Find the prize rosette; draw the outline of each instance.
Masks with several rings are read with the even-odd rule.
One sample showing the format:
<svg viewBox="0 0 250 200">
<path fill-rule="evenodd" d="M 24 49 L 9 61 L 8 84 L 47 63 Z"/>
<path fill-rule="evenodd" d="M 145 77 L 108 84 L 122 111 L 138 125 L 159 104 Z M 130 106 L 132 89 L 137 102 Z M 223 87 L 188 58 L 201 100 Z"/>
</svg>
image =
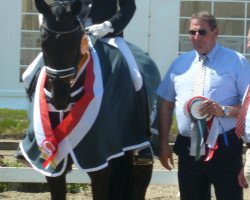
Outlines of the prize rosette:
<svg viewBox="0 0 250 200">
<path fill-rule="evenodd" d="M 201 109 L 202 103 L 205 99 L 206 101 L 206 98 L 202 96 L 197 96 L 192 98 L 186 103 L 185 108 L 185 112 L 188 113 L 188 114 L 193 121 L 195 121 L 202 120 L 207 118 L 207 115 L 201 115 L 199 112 L 200 107 Z"/>
<path fill-rule="evenodd" d="M 196 96 L 192 98 L 185 104 L 184 110 L 184 114 L 185 113 L 190 117 L 194 124 L 194 126 L 197 131 L 194 131 L 195 135 L 191 136 L 191 144 L 193 139 L 194 140 L 196 145 L 195 150 L 196 153 L 195 158 L 196 161 L 200 159 L 201 154 L 200 154 L 202 146 L 203 146 L 204 142 L 204 135 L 206 128 L 206 119 L 208 115 L 201 115 L 199 111 L 202 106 L 203 101 L 207 99 L 206 98 L 202 96 Z"/>
</svg>

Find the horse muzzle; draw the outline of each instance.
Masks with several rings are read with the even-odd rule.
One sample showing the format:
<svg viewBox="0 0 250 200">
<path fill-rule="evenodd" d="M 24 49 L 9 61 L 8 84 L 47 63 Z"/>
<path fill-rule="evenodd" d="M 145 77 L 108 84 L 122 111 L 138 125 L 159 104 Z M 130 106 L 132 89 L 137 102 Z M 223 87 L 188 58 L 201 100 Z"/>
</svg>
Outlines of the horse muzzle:
<svg viewBox="0 0 250 200">
<path fill-rule="evenodd" d="M 70 94 L 71 92 L 70 87 L 70 83 L 66 82 L 63 81 L 59 79 L 56 79 L 51 82 L 51 96 L 50 103 L 58 110 L 66 110 L 69 105 L 71 100 L 71 96 Z"/>
</svg>

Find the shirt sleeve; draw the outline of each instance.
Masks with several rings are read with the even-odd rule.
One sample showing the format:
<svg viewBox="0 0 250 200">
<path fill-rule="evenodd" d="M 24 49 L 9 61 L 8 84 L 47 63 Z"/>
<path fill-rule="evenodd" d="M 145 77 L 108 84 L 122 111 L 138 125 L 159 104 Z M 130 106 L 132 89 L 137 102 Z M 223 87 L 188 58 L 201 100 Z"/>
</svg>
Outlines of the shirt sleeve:
<svg viewBox="0 0 250 200">
<path fill-rule="evenodd" d="M 174 103 L 175 102 L 176 92 L 175 93 L 174 79 L 175 75 L 173 71 L 174 65 L 175 64 L 172 64 L 166 74 L 162 81 L 159 85 L 156 91 L 157 94 L 162 98 L 166 100 Z"/>
<path fill-rule="evenodd" d="M 114 29 L 114 34 L 117 34 L 123 31 L 123 30 L 128 24 L 131 20 L 134 14 L 136 9 L 135 0 L 119 0 L 119 9 L 116 14 L 109 19 L 110 23 L 111 21 L 112 26 Z"/>
</svg>

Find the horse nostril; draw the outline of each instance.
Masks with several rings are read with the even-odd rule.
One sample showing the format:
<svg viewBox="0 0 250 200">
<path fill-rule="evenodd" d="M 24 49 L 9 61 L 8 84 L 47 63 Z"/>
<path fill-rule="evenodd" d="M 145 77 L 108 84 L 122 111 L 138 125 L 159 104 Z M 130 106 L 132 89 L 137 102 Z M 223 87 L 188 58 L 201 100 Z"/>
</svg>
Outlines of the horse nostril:
<svg viewBox="0 0 250 200">
<path fill-rule="evenodd" d="M 70 99 L 68 97 L 67 99 L 65 98 L 61 99 L 57 98 L 53 98 L 52 96 L 51 102 L 54 107 L 58 110 L 63 110 L 67 109 L 67 108 L 70 103 Z"/>
</svg>

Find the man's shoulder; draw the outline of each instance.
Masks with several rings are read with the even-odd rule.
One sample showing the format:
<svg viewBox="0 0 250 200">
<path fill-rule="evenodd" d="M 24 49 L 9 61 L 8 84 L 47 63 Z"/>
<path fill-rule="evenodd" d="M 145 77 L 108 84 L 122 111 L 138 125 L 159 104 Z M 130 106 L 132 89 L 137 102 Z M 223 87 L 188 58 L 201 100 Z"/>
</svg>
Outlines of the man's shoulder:
<svg viewBox="0 0 250 200">
<path fill-rule="evenodd" d="M 189 63 L 193 61 L 196 57 L 196 53 L 195 50 L 191 50 L 193 51 L 186 52 L 179 55 L 174 61 L 174 63 L 184 63 L 182 62 L 186 63 Z"/>
<path fill-rule="evenodd" d="M 228 57 L 230 56 L 230 58 L 245 58 L 245 56 L 241 53 L 233 49 L 220 45 L 218 45 L 218 51 L 222 53 Z"/>
<path fill-rule="evenodd" d="M 227 64 L 231 63 L 232 66 L 249 66 L 249 62 L 247 58 L 241 53 L 230 48 L 219 45 L 219 48 L 217 53 L 216 58 L 221 61 L 226 61 Z"/>
</svg>

